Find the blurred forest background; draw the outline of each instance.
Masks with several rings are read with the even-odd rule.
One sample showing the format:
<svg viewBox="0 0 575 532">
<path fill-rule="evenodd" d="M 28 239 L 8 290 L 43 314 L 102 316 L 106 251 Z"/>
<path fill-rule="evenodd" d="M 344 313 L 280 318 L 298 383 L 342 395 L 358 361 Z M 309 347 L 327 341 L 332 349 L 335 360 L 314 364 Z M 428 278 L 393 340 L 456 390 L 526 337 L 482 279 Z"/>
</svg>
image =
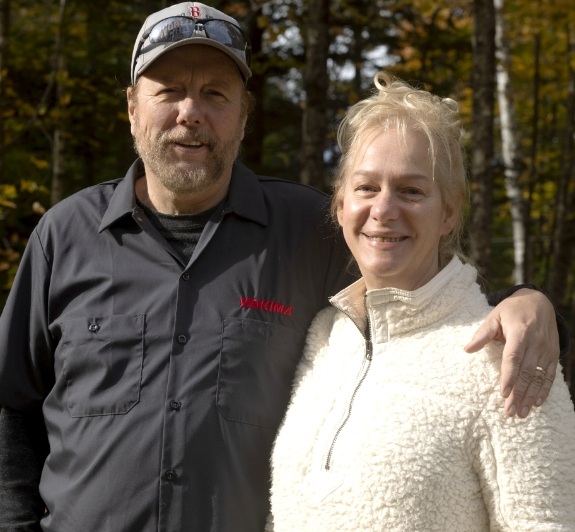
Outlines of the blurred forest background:
<svg viewBox="0 0 575 532">
<path fill-rule="evenodd" d="M 374 74 L 381 69 L 460 102 L 465 124 L 465 141 L 469 153 L 472 202 L 467 225 L 467 251 L 480 268 L 488 290 L 497 290 L 521 282 L 534 283 L 544 290 L 575 332 L 575 271 L 573 259 L 575 232 L 575 6 L 572 0 L 205 0 L 235 17 L 252 40 L 253 74 L 249 87 L 257 101 L 241 157 L 255 172 L 301 181 L 328 191 L 331 174 L 338 157 L 334 129 L 347 107 L 368 94 Z M 0 0 L 0 310 L 4 303 L 28 237 L 45 210 L 64 197 L 86 186 L 123 176 L 134 157 L 125 100 L 133 42 L 147 14 L 177 2 L 153 0 Z M 573 344 L 564 369 L 573 389 L 575 348 Z"/>
</svg>

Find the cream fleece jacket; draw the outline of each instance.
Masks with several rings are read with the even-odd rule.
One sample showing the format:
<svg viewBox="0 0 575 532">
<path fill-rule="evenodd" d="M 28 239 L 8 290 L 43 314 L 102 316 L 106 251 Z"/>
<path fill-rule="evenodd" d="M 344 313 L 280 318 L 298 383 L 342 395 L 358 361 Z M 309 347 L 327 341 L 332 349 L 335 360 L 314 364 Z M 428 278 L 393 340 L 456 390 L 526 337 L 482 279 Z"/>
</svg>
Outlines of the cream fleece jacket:
<svg viewBox="0 0 575 532">
<path fill-rule="evenodd" d="M 575 531 L 575 413 L 564 379 L 559 371 L 547 401 L 524 420 L 505 416 L 499 386 L 502 345 L 493 345 L 477 354 L 467 354 L 462 350 L 490 309 L 476 282 L 476 270 L 455 258 L 433 280 L 414 292 L 383 288 L 366 293 L 361 279 L 332 298 L 332 306 L 318 314 L 310 329 L 304 356 L 295 378 L 292 400 L 278 435 L 272 457 L 271 513 L 267 530 L 298 532 L 381 531 L 481 531 L 496 530 L 535 531 Z M 371 349 L 363 331 L 371 329 Z"/>
</svg>

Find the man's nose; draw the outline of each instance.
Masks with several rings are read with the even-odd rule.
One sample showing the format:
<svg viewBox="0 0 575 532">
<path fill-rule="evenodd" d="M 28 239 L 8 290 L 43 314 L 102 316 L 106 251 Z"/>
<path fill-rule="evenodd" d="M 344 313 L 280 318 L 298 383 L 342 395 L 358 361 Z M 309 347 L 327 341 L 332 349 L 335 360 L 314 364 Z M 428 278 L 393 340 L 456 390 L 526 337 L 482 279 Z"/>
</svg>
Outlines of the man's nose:
<svg viewBox="0 0 575 532">
<path fill-rule="evenodd" d="M 179 125 L 192 126 L 201 124 L 204 119 L 204 112 L 200 99 L 192 95 L 188 95 L 179 102 L 178 115 L 177 121 Z"/>
</svg>

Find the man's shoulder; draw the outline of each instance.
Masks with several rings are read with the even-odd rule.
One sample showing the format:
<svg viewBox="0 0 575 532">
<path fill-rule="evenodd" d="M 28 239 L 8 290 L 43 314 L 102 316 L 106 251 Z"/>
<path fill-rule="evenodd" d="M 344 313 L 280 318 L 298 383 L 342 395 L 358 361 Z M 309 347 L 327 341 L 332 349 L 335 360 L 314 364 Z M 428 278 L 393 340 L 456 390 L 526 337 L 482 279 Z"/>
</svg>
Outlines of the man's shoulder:
<svg viewBox="0 0 575 532">
<path fill-rule="evenodd" d="M 236 164 L 230 187 L 230 200 L 236 212 L 248 218 L 253 218 L 264 224 L 272 223 L 284 227 L 288 224 L 297 232 L 301 228 L 314 226 L 327 220 L 330 200 L 328 195 L 308 185 L 277 177 L 255 173 L 241 164 Z"/>
<path fill-rule="evenodd" d="M 327 194 L 309 185 L 276 177 L 268 176 L 256 176 L 259 182 L 261 187 L 263 197 L 269 209 L 277 213 L 283 213 L 291 219 L 295 217 L 308 220 L 318 218 L 322 220 L 327 220 L 330 206 L 330 196 Z"/>
<path fill-rule="evenodd" d="M 70 227 L 76 224 L 80 225 L 91 224 L 99 224 L 110 203 L 112 197 L 117 187 L 123 178 L 119 178 L 90 186 L 80 190 L 63 199 L 48 209 L 39 222 L 37 229 L 41 234 L 50 228 L 66 227 Z"/>
<path fill-rule="evenodd" d="M 239 180 L 243 180 L 247 185 L 258 183 L 264 194 L 269 197 L 276 197 L 279 199 L 296 199 L 307 200 L 313 202 L 325 203 L 329 200 L 329 196 L 325 193 L 309 185 L 293 180 L 267 175 L 257 174 L 247 167 L 240 163 L 236 165 L 235 171 L 235 175 Z"/>
<path fill-rule="evenodd" d="M 61 212 L 70 214 L 70 210 L 74 211 L 79 208 L 85 208 L 89 205 L 94 207 L 100 205 L 107 205 L 118 185 L 124 178 L 116 179 L 96 184 L 80 190 L 68 196 L 50 208 L 48 212 L 57 215 Z"/>
<path fill-rule="evenodd" d="M 270 176 L 256 175 L 263 187 L 284 189 L 292 192 L 296 194 L 310 195 L 314 197 L 321 197 L 325 198 L 329 195 L 309 185 L 300 182 L 278 177 Z"/>
<path fill-rule="evenodd" d="M 278 195 L 282 198 L 295 198 L 324 204 L 329 200 L 329 195 L 307 184 L 282 178 L 258 175 L 257 177 L 265 193 Z"/>
</svg>

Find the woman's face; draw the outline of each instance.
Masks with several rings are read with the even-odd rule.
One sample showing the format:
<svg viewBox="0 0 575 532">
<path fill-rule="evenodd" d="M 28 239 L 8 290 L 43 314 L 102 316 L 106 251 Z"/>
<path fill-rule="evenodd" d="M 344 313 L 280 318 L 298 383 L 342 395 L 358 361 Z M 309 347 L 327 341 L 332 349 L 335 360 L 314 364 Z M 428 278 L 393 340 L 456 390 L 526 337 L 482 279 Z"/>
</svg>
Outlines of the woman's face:
<svg viewBox="0 0 575 532">
<path fill-rule="evenodd" d="M 414 290 L 426 284 L 439 270 L 439 247 L 440 237 L 448 234 L 454 228 L 454 216 L 443 204 L 437 180 L 433 180 L 431 163 L 428 153 L 428 140 L 422 133 L 408 130 L 404 136 L 396 128 L 387 131 L 369 130 L 363 134 L 352 162 L 339 202 L 337 215 L 346 241 L 359 266 L 368 290 L 379 288 L 392 287 L 408 290 Z"/>
</svg>

